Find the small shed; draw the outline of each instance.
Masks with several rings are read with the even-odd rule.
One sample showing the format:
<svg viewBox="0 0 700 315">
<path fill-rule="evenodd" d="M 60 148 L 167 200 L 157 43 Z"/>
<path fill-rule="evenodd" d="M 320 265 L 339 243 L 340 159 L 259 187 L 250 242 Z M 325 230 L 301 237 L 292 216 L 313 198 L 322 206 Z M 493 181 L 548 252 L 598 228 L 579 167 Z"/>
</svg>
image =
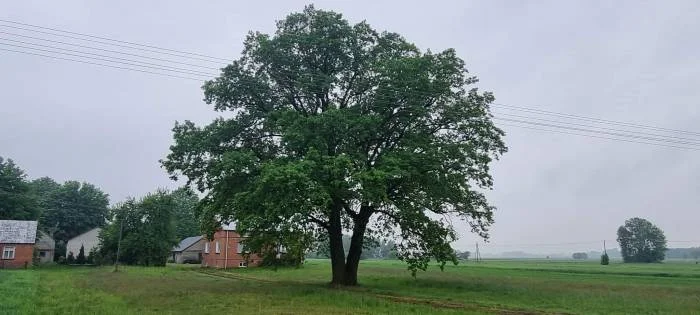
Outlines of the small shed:
<svg viewBox="0 0 700 315">
<path fill-rule="evenodd" d="M 193 236 L 183 239 L 172 251 L 172 260 L 176 263 L 181 264 L 187 262 L 195 262 L 199 263 L 202 259 L 202 251 L 204 246 L 205 240 L 202 236 Z"/>
<path fill-rule="evenodd" d="M 54 239 L 47 234 L 41 231 L 38 231 L 38 239 L 36 243 L 36 247 L 38 251 L 39 255 L 39 261 L 42 263 L 48 263 L 53 261 L 55 252 L 55 243 Z"/>
</svg>

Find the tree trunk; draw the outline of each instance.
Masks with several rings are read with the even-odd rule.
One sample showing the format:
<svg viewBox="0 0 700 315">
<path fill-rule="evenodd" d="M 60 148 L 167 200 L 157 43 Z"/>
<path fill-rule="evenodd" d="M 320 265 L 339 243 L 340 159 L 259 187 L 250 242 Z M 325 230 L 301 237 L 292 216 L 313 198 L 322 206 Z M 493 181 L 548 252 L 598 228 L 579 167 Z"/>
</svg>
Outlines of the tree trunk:
<svg viewBox="0 0 700 315">
<path fill-rule="evenodd" d="M 342 237 L 341 210 L 342 205 L 336 204 L 332 205 L 328 231 L 329 232 L 330 252 L 332 267 L 332 285 L 337 286 L 344 285 L 345 259 Z"/>
<path fill-rule="evenodd" d="M 351 241 L 350 249 L 348 253 L 347 260 L 345 267 L 344 281 L 344 285 L 352 286 L 357 285 L 357 276 L 360 258 L 362 251 L 362 247 L 364 232 L 365 227 L 362 227 L 360 232 L 358 233 L 357 225 L 353 231 L 353 235 Z"/>
<path fill-rule="evenodd" d="M 354 286 L 358 284 L 357 279 L 358 269 L 363 247 L 364 236 L 371 212 L 370 207 L 363 206 L 354 223 L 353 233 L 345 267 L 344 285 L 350 286 Z"/>
</svg>

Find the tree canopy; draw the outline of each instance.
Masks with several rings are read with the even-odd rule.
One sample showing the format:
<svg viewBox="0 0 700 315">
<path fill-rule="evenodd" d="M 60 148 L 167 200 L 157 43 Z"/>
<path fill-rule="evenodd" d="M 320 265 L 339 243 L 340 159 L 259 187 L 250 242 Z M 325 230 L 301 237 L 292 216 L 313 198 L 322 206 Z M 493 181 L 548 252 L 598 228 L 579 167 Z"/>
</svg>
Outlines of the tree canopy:
<svg viewBox="0 0 700 315">
<path fill-rule="evenodd" d="M 489 105 L 494 99 L 493 95 L 470 86 L 478 81 L 466 71 L 464 62 L 452 48 L 436 53 L 420 50 L 397 33 L 377 32 L 364 22 L 352 25 L 339 14 L 310 6 L 279 21 L 275 34 L 251 32 L 245 40 L 242 56 L 223 69 L 220 76 L 203 84 L 205 101 L 216 110 L 228 114 L 203 127 L 188 121 L 176 124 L 173 130 L 175 143 L 163 164 L 174 179 L 183 176 L 206 196 L 198 210 L 205 229 L 212 231 L 223 221 L 237 221 L 238 230 L 252 238 L 278 231 L 280 225 L 291 225 L 307 233 L 329 240 L 334 285 L 355 285 L 364 240 L 370 235 L 396 239 L 397 256 L 407 262 L 413 273 L 426 268 L 432 258 L 440 263 L 458 262 L 450 243 L 458 237 L 452 220 L 462 220 L 477 234 L 487 238 L 494 210 L 482 192 L 493 185 L 489 164 L 506 151 L 502 131 L 494 125 Z M 342 239 L 345 230 L 353 234 L 346 255 Z"/>
<path fill-rule="evenodd" d="M 35 194 L 32 192 L 30 184 L 27 182 L 25 172 L 16 165 L 12 159 L 4 159 L 0 156 L 0 220 L 34 220 L 38 219 L 41 210 Z"/>
<path fill-rule="evenodd" d="M 105 225 L 108 217 L 109 203 L 108 195 L 94 185 L 75 181 L 67 181 L 62 184 L 58 184 L 50 178 L 41 178 L 32 182 L 33 187 L 39 195 L 39 202 L 42 208 L 42 212 L 39 222 L 41 226 L 46 228 L 57 242 L 56 255 L 62 254 L 68 240 L 91 229 Z"/>
<path fill-rule="evenodd" d="M 166 191 L 160 190 L 138 200 L 130 198 L 114 207 L 110 212 L 111 224 L 102 229 L 99 236 L 100 244 L 98 254 L 101 262 L 113 262 L 116 258 L 120 232 L 122 237 L 119 261 L 123 263 L 150 266 L 165 266 L 168 257 L 173 247 L 177 242 L 175 235 L 175 224 L 173 215 L 177 206 L 172 195 Z"/>
<path fill-rule="evenodd" d="M 175 237 L 177 240 L 181 240 L 187 237 L 201 235 L 200 226 L 194 212 L 199 202 L 199 199 L 195 192 L 186 187 L 181 187 L 171 192 L 170 195 L 173 199 L 175 206 L 173 210 L 173 218 L 175 222 L 174 231 Z"/>
<path fill-rule="evenodd" d="M 643 262 L 647 263 L 654 262 L 659 262 L 665 259 L 665 253 L 667 249 L 665 236 L 662 230 L 647 220 L 640 218 L 632 218 L 625 221 L 624 225 L 619 227 L 617 234 L 617 239 L 620 246 L 622 256 L 624 262 Z"/>
</svg>

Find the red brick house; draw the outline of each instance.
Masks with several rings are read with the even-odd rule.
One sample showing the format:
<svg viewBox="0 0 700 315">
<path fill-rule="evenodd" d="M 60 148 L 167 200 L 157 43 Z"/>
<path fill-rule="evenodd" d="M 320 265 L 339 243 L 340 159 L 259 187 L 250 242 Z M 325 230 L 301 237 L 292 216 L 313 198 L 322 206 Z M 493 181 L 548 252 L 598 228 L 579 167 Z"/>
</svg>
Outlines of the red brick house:
<svg viewBox="0 0 700 315">
<path fill-rule="evenodd" d="M 261 258 L 255 254 L 250 254 L 247 258 L 245 257 L 246 251 L 240 242 L 242 238 L 231 225 L 225 226 L 214 234 L 213 240 L 205 240 L 202 252 L 202 266 L 206 267 L 221 268 L 241 268 L 251 266 L 258 266 L 261 262 Z"/>
<path fill-rule="evenodd" d="M 31 266 L 34 247 L 36 241 L 37 225 L 37 221 L 0 220 L 0 269 L 9 268 L 22 268 Z"/>
</svg>

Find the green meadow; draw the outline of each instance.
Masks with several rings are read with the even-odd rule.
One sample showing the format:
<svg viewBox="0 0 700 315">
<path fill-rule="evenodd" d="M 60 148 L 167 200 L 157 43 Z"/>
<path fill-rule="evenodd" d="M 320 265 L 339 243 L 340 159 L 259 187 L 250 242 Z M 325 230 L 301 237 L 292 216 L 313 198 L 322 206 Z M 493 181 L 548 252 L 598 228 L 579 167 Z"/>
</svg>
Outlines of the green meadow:
<svg viewBox="0 0 700 315">
<path fill-rule="evenodd" d="M 244 312 L 248 314 L 700 314 L 700 265 L 687 261 L 668 262 L 661 264 L 630 264 L 614 263 L 604 267 L 593 261 L 576 262 L 572 261 L 488 260 L 479 263 L 465 262 L 455 266 L 446 266 L 443 272 L 436 265 L 413 278 L 400 261 L 362 261 L 360 268 L 360 286 L 352 288 L 332 288 L 327 285 L 330 275 L 329 261 L 324 260 L 310 260 L 301 268 L 212 270 L 190 265 L 173 265 L 161 268 L 123 266 L 117 274 L 109 267 L 51 267 L 28 270 L 0 270 L 0 314 L 216 314 Z"/>
</svg>

